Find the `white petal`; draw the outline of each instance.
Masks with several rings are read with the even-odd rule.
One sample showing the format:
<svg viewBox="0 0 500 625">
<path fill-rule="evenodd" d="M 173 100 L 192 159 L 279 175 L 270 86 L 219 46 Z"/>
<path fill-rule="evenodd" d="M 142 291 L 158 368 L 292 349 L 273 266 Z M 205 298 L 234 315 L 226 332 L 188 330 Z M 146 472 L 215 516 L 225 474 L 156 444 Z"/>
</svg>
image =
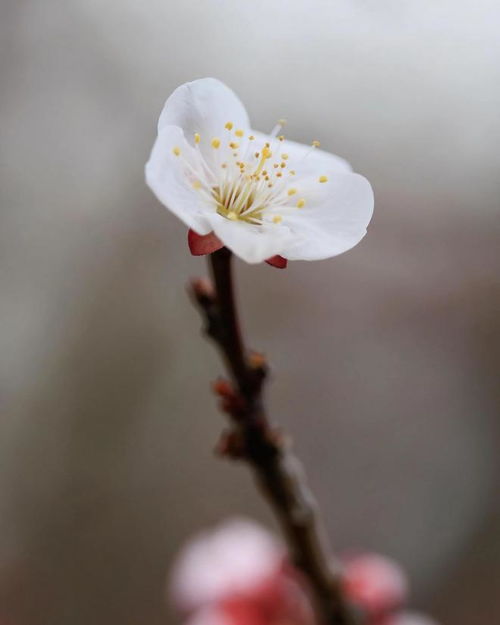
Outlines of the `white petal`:
<svg viewBox="0 0 500 625">
<path fill-rule="evenodd" d="M 226 246 L 238 256 L 248 263 L 259 263 L 275 255 L 280 255 L 284 249 L 291 245 L 295 238 L 288 228 L 281 225 L 273 224 L 254 225 L 240 221 L 232 221 L 214 213 L 209 219 L 216 234 Z"/>
<path fill-rule="evenodd" d="M 283 224 L 291 229 L 296 238 L 295 242 L 282 251 L 281 255 L 290 260 L 317 260 L 331 257 L 344 252 L 356 245 L 366 233 L 366 228 L 372 216 L 374 200 L 370 184 L 363 176 L 353 173 L 330 175 L 329 182 L 322 185 L 327 193 L 320 203 L 305 207 L 283 217 Z"/>
<path fill-rule="evenodd" d="M 225 124 L 229 121 L 234 124 L 234 129 L 242 129 L 246 131 L 249 127 L 249 118 L 244 106 L 234 92 L 222 82 L 213 78 L 204 78 L 183 84 L 175 90 L 166 102 L 159 119 L 158 126 L 159 131 L 166 125 L 174 125 L 182 128 L 187 140 L 194 146 L 194 134 L 198 132 L 201 136 L 200 147 L 204 153 L 209 152 L 211 138 L 218 137 L 223 138 Z"/>
<path fill-rule="evenodd" d="M 298 177 L 301 176 L 320 175 L 329 171 L 336 172 L 351 172 L 353 167 L 345 160 L 338 156 L 320 149 L 293 141 L 286 140 L 280 143 L 277 139 L 272 139 L 268 136 L 258 131 L 252 131 L 259 146 L 266 142 L 272 142 L 272 148 L 276 155 L 285 153 L 289 157 L 287 162 L 289 170 L 295 170 Z"/>
<path fill-rule="evenodd" d="M 388 620 L 388 625 L 437 625 L 437 622 L 425 615 L 413 612 L 402 612 L 397 614 L 392 618 Z"/>
<path fill-rule="evenodd" d="M 160 130 L 152 151 L 150 158 L 145 167 L 146 181 L 157 197 L 165 206 L 191 228 L 201 235 L 206 234 L 212 230 L 205 214 L 211 210 L 203 200 L 199 193 L 190 185 L 190 181 L 186 173 L 186 166 L 183 159 L 195 164 L 198 157 L 195 150 L 187 143 L 180 128 L 173 126 L 165 126 Z M 172 151 L 177 146 L 181 151 L 181 156 L 175 156 Z"/>
</svg>

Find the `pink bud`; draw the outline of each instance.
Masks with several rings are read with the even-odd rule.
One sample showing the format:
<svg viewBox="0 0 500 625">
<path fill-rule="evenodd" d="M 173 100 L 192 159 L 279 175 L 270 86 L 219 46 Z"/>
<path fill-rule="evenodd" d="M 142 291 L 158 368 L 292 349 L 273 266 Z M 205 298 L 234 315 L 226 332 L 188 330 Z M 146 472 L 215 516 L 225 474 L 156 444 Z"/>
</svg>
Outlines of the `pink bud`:
<svg viewBox="0 0 500 625">
<path fill-rule="evenodd" d="M 343 578 L 346 595 L 369 614 L 373 616 L 378 616 L 399 606 L 404 602 L 407 596 L 407 581 L 404 573 L 400 566 L 392 560 L 377 554 L 363 554 L 345 559 Z"/>
</svg>

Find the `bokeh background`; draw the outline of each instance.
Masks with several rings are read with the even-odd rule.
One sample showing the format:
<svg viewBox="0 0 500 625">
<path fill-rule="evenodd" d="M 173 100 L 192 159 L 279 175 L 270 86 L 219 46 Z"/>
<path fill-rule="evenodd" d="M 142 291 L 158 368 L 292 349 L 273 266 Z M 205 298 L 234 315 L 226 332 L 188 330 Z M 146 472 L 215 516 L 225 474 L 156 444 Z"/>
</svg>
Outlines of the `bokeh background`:
<svg viewBox="0 0 500 625">
<path fill-rule="evenodd" d="M 238 263 L 239 291 L 251 344 L 269 354 L 275 369 L 268 399 L 276 420 L 291 432 L 325 515 L 329 536 L 338 549 L 375 549 L 397 558 L 412 576 L 413 606 L 433 613 L 443 625 L 480 625 L 500 622 L 499 386 L 500 346 L 500 121 L 500 6 L 495 0 L 253 0 L 65 0 L 4 0 L 0 6 L 0 132 L 1 222 L 0 621 L 9 625 L 166 625 L 177 622 L 164 597 L 165 575 L 180 544 L 193 532 L 233 514 L 249 515 L 271 526 L 273 521 L 244 468 L 215 459 L 212 451 L 223 423 L 208 386 L 222 369 L 213 349 L 200 335 L 200 321 L 184 293 L 187 278 L 205 273 L 204 261 L 187 254 L 185 228 L 158 203 L 143 183 L 143 168 L 153 141 L 158 113 L 171 90 L 187 80 L 212 75 L 228 83 L 246 103 L 256 129 L 271 129 L 277 118 L 287 117 L 287 135 L 303 142 L 319 137 L 324 148 L 344 156 L 373 183 L 377 207 L 367 238 L 353 251 L 328 262 L 292 263 L 286 271 Z"/>
</svg>

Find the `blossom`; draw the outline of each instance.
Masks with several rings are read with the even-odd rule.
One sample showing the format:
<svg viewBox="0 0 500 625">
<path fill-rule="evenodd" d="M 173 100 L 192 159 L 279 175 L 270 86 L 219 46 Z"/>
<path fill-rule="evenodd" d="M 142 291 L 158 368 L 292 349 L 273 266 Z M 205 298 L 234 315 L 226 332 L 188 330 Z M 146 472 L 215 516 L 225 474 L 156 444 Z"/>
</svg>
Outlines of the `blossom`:
<svg viewBox="0 0 500 625">
<path fill-rule="evenodd" d="M 206 531 L 195 537 L 183 548 L 172 571 L 171 582 L 171 589 L 174 601 L 181 609 L 186 611 L 230 597 L 253 593 L 255 588 L 262 586 L 281 569 L 284 556 L 284 552 L 280 544 L 270 534 L 254 523 L 238 518 L 227 521 L 219 527 Z"/>
<path fill-rule="evenodd" d="M 181 551 L 172 571 L 170 586 L 170 591 L 175 604 L 180 610 L 188 615 L 187 625 L 281 625 L 286 622 L 290 625 L 312 625 L 313 620 L 311 608 L 296 573 L 287 563 L 283 547 L 271 534 L 256 524 L 247 520 L 236 519 L 227 521 L 214 529 L 203 533 L 191 540 Z"/>
<path fill-rule="evenodd" d="M 248 263 L 258 263 L 265 260 L 279 267 L 285 266 L 287 260 L 314 260 L 328 258 L 346 251 L 358 243 L 364 236 L 373 211 L 373 194 L 369 182 L 359 174 L 353 173 L 349 164 L 341 158 L 320 150 L 318 140 L 307 146 L 287 140 L 281 133 L 285 121 L 281 119 L 269 135 L 251 129 L 247 111 L 233 91 L 216 79 L 205 78 L 179 86 L 168 99 L 159 118 L 158 135 L 145 169 L 147 183 L 162 203 L 189 227 L 189 246 L 193 254 L 207 254 L 225 246 Z"/>
<path fill-rule="evenodd" d="M 396 614 L 383 623 L 386 625 L 437 625 L 436 621 L 427 616 L 416 612 L 408 612 L 404 611 Z"/>
<path fill-rule="evenodd" d="M 365 612 L 374 617 L 390 612 L 404 603 L 408 594 L 408 585 L 406 577 L 401 567 L 395 562 L 387 557 L 373 553 L 364 553 L 349 557 L 344 559 L 343 584 L 347 596 Z"/>
</svg>

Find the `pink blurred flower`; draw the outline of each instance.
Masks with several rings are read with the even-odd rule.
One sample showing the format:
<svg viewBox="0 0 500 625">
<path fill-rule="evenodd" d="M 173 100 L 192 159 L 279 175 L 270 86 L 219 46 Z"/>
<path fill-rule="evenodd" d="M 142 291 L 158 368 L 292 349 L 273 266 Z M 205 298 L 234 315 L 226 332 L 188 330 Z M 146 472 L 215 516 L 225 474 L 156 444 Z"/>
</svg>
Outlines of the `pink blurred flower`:
<svg viewBox="0 0 500 625">
<path fill-rule="evenodd" d="M 189 614 L 187 625 L 276 625 L 286 622 L 290 625 L 312 625 L 312 612 L 304 591 L 299 582 L 296 572 L 287 564 L 284 549 L 272 535 L 254 523 L 236 518 L 196 537 L 182 550 L 174 567 L 171 579 L 171 592 L 174 602 L 181 611 Z"/>
<path fill-rule="evenodd" d="M 384 625 L 437 625 L 436 621 L 425 615 L 414 612 L 399 612 L 384 622 Z"/>
<path fill-rule="evenodd" d="M 365 553 L 344 559 L 344 566 L 343 579 L 345 591 L 350 600 L 361 608 L 366 613 L 373 618 L 383 615 L 399 607 L 405 602 L 408 592 L 408 584 L 402 568 L 394 561 L 381 555 L 370 553 Z"/>
<path fill-rule="evenodd" d="M 206 531 L 195 537 L 183 548 L 172 571 L 171 584 L 171 591 L 174 602 L 182 610 L 188 611 L 234 596 L 251 594 L 279 572 L 283 564 L 284 552 L 280 544 L 267 532 L 254 523 L 240 519 L 233 519 L 212 530 Z"/>
</svg>

